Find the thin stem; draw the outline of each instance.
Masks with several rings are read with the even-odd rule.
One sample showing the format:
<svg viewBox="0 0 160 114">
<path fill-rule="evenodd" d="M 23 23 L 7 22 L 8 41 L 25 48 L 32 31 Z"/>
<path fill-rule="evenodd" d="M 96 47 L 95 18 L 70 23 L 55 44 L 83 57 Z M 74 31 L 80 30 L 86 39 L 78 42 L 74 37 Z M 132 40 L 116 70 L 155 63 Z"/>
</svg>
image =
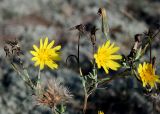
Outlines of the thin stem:
<svg viewBox="0 0 160 114">
<path fill-rule="evenodd" d="M 93 64 L 94 66 L 93 67 L 95 68 L 95 61 L 94 57 L 95 51 L 95 44 L 93 44 Z"/>
<path fill-rule="evenodd" d="M 98 88 L 96 89 L 102 90 L 103 89 L 107 89 L 109 87 L 100 87 L 102 88 Z"/>
<path fill-rule="evenodd" d="M 151 47 L 152 49 L 151 44 L 151 39 L 149 38 L 150 51 L 150 63 L 152 63 L 152 50 Z"/>
<path fill-rule="evenodd" d="M 13 68 L 22 79 L 33 91 L 34 87 L 32 82 L 30 79 L 27 75 L 28 81 L 24 77 L 25 74 L 22 74 L 17 68 L 14 63 L 11 62 L 11 64 Z M 28 82 L 28 81 L 30 81 Z"/>
<path fill-rule="evenodd" d="M 38 73 L 37 86 L 36 84 L 37 88 L 37 92 L 39 95 L 41 90 L 40 89 L 40 82 L 41 76 L 41 72 L 40 67 Z"/>
<path fill-rule="evenodd" d="M 80 49 L 79 50 L 80 46 L 80 38 L 81 36 L 79 31 L 78 42 L 78 69 L 80 67 L 79 64 L 79 57 L 80 53 L 79 55 L 80 51 L 79 53 Z"/>
<path fill-rule="evenodd" d="M 59 114 L 56 109 L 53 108 L 52 111 L 54 114 Z"/>
<path fill-rule="evenodd" d="M 85 94 L 84 98 L 85 96 L 84 101 L 83 113 L 85 114 L 87 108 L 88 96 L 87 91 L 85 86 L 84 89 Z"/>
<path fill-rule="evenodd" d="M 41 75 L 41 71 L 39 67 L 38 76 L 37 85 L 40 84 Z"/>
<path fill-rule="evenodd" d="M 94 57 L 95 51 L 95 44 L 93 44 L 93 72 L 94 78 L 97 84 L 97 72 L 96 65 Z"/>
<path fill-rule="evenodd" d="M 92 92 L 92 89 L 89 93 L 89 95 L 85 85 L 84 83 L 84 91 L 85 95 L 84 98 L 85 96 L 84 101 L 83 113 L 85 114 L 87 108 L 87 104 L 88 100 L 89 97 L 92 93 L 97 87 L 97 75 L 95 61 L 94 57 L 95 49 L 95 44 L 91 45 L 93 46 L 93 72 L 94 78 L 96 82 L 94 87 Z"/>
<path fill-rule="evenodd" d="M 22 73 L 19 71 L 18 70 L 16 66 L 15 67 L 14 63 L 11 62 L 11 64 L 13 68 L 24 81 L 26 80 L 22 77 Z"/>
<path fill-rule="evenodd" d="M 128 77 L 128 74 L 124 74 L 128 72 L 128 69 L 124 70 L 126 71 L 121 72 L 121 75 L 116 75 L 111 77 L 110 79 L 106 78 L 99 81 L 98 80 L 98 85 L 101 86 L 114 80 L 118 78 L 124 78 Z"/>
<path fill-rule="evenodd" d="M 61 103 L 60 108 L 60 114 L 62 114 L 66 111 L 65 110 L 63 103 Z"/>
<path fill-rule="evenodd" d="M 84 101 L 83 110 L 83 114 L 85 114 L 87 108 L 87 104 L 88 96 L 86 85 L 86 82 L 84 78 L 82 78 L 82 83 L 84 91 Z"/>
</svg>

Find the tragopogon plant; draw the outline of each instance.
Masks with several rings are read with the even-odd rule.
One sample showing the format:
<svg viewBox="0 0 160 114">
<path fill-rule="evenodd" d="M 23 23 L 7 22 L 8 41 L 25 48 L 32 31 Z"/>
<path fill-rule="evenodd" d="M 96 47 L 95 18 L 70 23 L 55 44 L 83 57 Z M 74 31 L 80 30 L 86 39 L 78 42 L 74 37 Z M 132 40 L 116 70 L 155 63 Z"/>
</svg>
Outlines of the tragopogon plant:
<svg viewBox="0 0 160 114">
<path fill-rule="evenodd" d="M 159 75 L 156 74 L 156 58 L 152 52 L 152 43 L 157 37 L 160 33 L 160 27 L 154 30 L 150 29 L 147 32 L 134 35 L 135 40 L 132 44 L 129 54 L 121 54 L 117 51 L 121 50 L 121 48 L 109 38 L 109 31 L 108 20 L 105 8 L 99 8 L 98 12 L 98 18 L 101 23 L 101 28 L 98 28 L 93 21 L 95 20 L 90 20 L 86 23 L 82 23 L 71 28 L 70 30 L 78 30 L 79 34 L 78 39 L 78 51 L 77 55 L 68 55 L 66 62 L 71 57 L 75 57 L 77 61 L 78 65 L 78 69 L 82 83 L 84 91 L 84 96 L 83 113 L 85 114 L 87 109 L 88 98 L 98 89 L 103 85 L 106 85 L 113 80 L 120 77 L 123 78 L 131 76 L 135 76 L 137 80 L 147 92 L 143 94 L 148 96 L 152 99 L 154 106 L 160 103 L 160 91 L 159 87 L 160 79 Z M 54 47 L 54 40 L 49 43 L 47 36 L 45 39 L 40 39 L 39 46 L 33 45 L 34 51 L 29 51 L 32 55 L 31 61 L 35 61 L 34 66 L 39 68 L 37 75 L 34 73 L 29 75 L 28 70 L 30 68 L 25 68 L 23 60 L 21 57 L 23 54 L 18 41 L 17 40 L 13 41 L 6 41 L 4 48 L 5 53 L 7 58 L 11 64 L 13 68 L 22 79 L 31 89 L 36 100 L 38 105 L 43 105 L 47 106 L 56 114 L 64 114 L 66 110 L 66 103 L 69 102 L 72 96 L 68 89 L 60 82 L 56 79 L 49 80 L 47 85 L 42 85 L 41 75 L 41 71 L 45 69 L 46 66 L 53 70 L 58 69 L 58 65 L 55 61 L 60 61 L 60 57 L 61 51 L 60 53 L 61 46 L 59 45 Z M 83 33 L 89 40 L 92 46 L 92 59 L 90 60 L 92 64 L 92 70 L 86 75 L 83 73 L 80 61 L 80 39 Z M 101 45 L 97 44 L 97 40 L 96 35 L 97 37 L 98 30 L 100 30 L 101 35 L 106 41 Z M 149 49 L 149 54 L 150 60 L 141 60 Z M 102 77 L 99 69 L 103 69 L 105 76 Z M 36 81 L 33 81 L 31 77 L 32 75 L 36 76 Z M 103 114 L 106 112 L 98 111 L 98 114 Z M 110 72 L 111 70 L 115 72 L 113 76 Z"/>
</svg>

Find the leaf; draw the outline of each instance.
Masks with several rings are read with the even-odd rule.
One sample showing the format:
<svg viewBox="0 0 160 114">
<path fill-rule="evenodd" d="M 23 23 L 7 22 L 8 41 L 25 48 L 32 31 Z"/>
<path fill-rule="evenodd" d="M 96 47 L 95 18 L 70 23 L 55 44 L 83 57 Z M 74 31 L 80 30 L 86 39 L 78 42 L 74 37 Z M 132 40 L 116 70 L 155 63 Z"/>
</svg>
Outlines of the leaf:
<svg viewBox="0 0 160 114">
<path fill-rule="evenodd" d="M 137 52 L 136 55 L 135 61 L 136 60 L 138 60 L 141 56 L 142 52 L 141 54 L 142 51 L 142 48 L 140 47 Z"/>
<path fill-rule="evenodd" d="M 29 79 L 29 75 L 27 70 L 25 69 L 22 71 L 24 72 L 24 76 L 28 79 Z"/>
<path fill-rule="evenodd" d="M 145 53 L 147 49 L 148 45 L 149 44 L 145 45 L 145 46 L 142 50 L 142 47 L 140 47 L 136 54 L 136 56 L 135 60 L 137 60 L 141 58 Z"/>
<path fill-rule="evenodd" d="M 109 80 L 112 79 L 108 77 L 106 78 L 101 79 L 97 82 L 100 83 L 104 83 L 104 82 Z"/>
<path fill-rule="evenodd" d="M 144 53 L 145 54 L 146 51 L 149 44 L 148 44 L 142 49 L 141 53 L 141 57 Z"/>
</svg>

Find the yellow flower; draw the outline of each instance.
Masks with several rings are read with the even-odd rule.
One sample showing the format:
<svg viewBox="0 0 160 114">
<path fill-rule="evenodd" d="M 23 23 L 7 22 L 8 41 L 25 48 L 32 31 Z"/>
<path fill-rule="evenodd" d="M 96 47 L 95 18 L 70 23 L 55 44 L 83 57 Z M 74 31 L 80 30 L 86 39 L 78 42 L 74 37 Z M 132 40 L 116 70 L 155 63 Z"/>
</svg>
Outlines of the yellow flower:
<svg viewBox="0 0 160 114">
<path fill-rule="evenodd" d="M 56 51 L 59 51 L 61 48 L 61 46 L 57 46 L 53 48 L 54 43 L 54 39 L 51 43 L 48 44 L 48 37 L 46 37 L 44 42 L 44 44 L 42 39 L 40 39 L 40 45 L 39 49 L 36 45 L 33 45 L 34 51 L 30 51 L 30 52 L 34 57 L 30 60 L 35 61 L 35 66 L 40 66 L 41 71 L 43 68 L 44 70 L 44 65 L 48 65 L 47 66 L 52 69 L 57 69 L 58 67 L 58 65 L 53 61 L 60 60 L 59 54 L 60 53 Z"/>
<path fill-rule="evenodd" d="M 119 47 L 114 47 L 114 43 L 112 44 L 111 45 L 110 40 L 108 40 L 107 42 L 100 47 L 98 49 L 97 53 L 95 54 L 94 55 L 95 60 L 97 64 L 98 68 L 102 68 L 100 67 L 102 66 L 107 74 L 109 73 L 109 68 L 113 70 L 118 70 L 116 69 L 120 67 L 120 64 L 114 61 L 117 60 L 122 59 L 122 56 L 120 55 L 112 55 L 119 50 Z"/>
<path fill-rule="evenodd" d="M 104 112 L 102 111 L 98 111 L 98 114 L 104 114 Z"/>
<path fill-rule="evenodd" d="M 139 64 L 138 71 L 140 80 L 142 81 L 143 85 L 143 87 L 146 87 L 147 85 L 151 87 L 151 88 L 156 87 L 156 82 L 160 83 L 160 80 L 158 76 L 156 75 L 155 74 L 155 69 L 152 65 L 152 64 L 144 62 L 143 64 Z"/>
</svg>

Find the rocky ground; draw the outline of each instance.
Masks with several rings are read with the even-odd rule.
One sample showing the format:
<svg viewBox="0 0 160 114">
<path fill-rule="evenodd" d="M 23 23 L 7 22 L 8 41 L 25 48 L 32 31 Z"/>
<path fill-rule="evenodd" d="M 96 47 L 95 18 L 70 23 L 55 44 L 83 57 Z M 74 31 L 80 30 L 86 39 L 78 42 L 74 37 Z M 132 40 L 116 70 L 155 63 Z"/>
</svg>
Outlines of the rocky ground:
<svg viewBox="0 0 160 114">
<path fill-rule="evenodd" d="M 61 79 L 70 89 L 74 96 L 73 103 L 69 105 L 69 109 L 66 114 L 78 114 L 82 107 L 83 90 L 79 75 L 74 68 L 74 64 L 67 66 L 66 63 L 66 59 L 68 55 L 77 53 L 77 45 L 78 31 L 69 31 L 69 28 L 84 22 L 86 15 L 95 16 L 99 8 L 103 6 L 107 10 L 109 26 L 113 30 L 110 37 L 112 41 L 116 42 L 117 45 L 121 47 L 120 53 L 127 55 L 134 42 L 134 34 L 146 32 L 150 26 L 156 27 L 160 20 L 160 0 L 87 0 L 22 0 L 0 0 L 0 114 L 51 114 L 50 110 L 46 107 L 36 106 L 31 94 L 25 84 L 15 72 L 14 72 L 9 63 L 5 58 L 5 54 L 3 50 L 4 43 L 3 41 L 7 39 L 13 39 L 17 38 L 19 41 L 24 54 L 24 58 L 25 66 L 30 68 L 29 69 L 31 76 L 35 76 L 35 71 L 39 71 L 33 67 L 33 63 L 30 60 L 31 56 L 29 52 L 32 48 L 33 43 L 38 44 L 40 38 L 48 36 L 50 40 L 55 40 L 57 45 L 62 44 L 62 59 L 58 70 L 51 71 L 50 69 L 45 69 L 42 73 L 42 79 L 45 80 L 54 77 Z M 98 110 L 105 110 L 107 114 L 151 114 L 153 110 L 153 105 L 142 93 L 139 82 L 135 82 L 133 78 L 128 78 L 126 79 L 118 79 L 107 85 L 107 89 L 97 90 L 95 94 L 90 97 L 88 114 L 96 114 Z M 87 72 L 89 69 L 89 60 L 92 56 L 91 46 L 90 42 L 84 37 L 81 41 L 80 56 L 81 60 L 80 60 Z M 157 59 L 156 64 L 159 65 L 157 72 L 158 71 L 160 75 L 160 41 L 158 37 L 153 44 L 153 54 Z M 97 35 L 97 39 L 100 44 L 106 40 Z M 147 54 L 143 59 L 147 61 L 149 60 L 149 54 Z M 100 28 L 100 22 L 96 23 Z M 159 113 L 155 111 L 154 114 Z"/>
</svg>

